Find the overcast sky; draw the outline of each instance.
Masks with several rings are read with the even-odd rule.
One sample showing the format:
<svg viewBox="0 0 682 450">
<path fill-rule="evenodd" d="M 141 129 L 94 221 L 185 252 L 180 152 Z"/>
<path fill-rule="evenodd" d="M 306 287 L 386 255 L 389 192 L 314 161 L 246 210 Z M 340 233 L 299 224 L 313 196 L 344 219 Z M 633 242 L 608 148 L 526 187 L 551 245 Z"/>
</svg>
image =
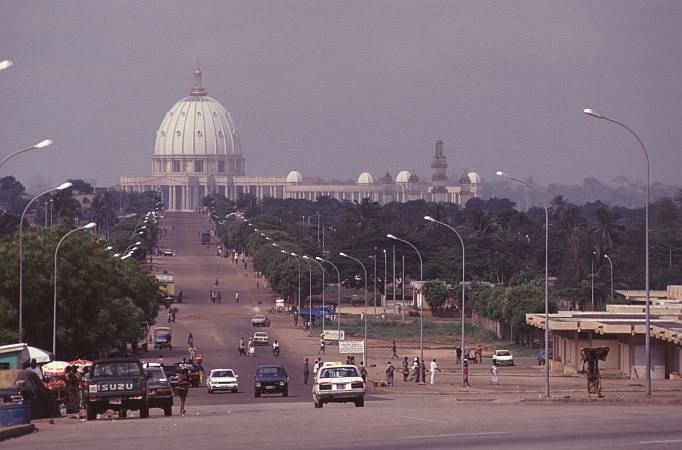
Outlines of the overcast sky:
<svg viewBox="0 0 682 450">
<path fill-rule="evenodd" d="M 17 156 L 0 168 L 0 176 L 13 175 L 27 186 L 41 179 L 57 185 L 67 178 L 93 179 L 101 186 L 117 185 L 120 175 L 150 175 L 155 135 L 167 110 L 191 91 L 196 60 L 200 60 L 206 92 L 231 112 L 240 131 L 247 175 L 285 175 L 291 170 L 326 179 L 355 179 L 364 170 L 376 177 L 406 169 L 429 180 L 436 138 L 444 139 L 449 177 L 473 170 L 489 181 L 499 169 L 521 179 L 532 177 L 537 183 L 580 183 L 588 176 L 610 183 L 617 175 L 644 181 L 645 159 L 637 142 L 625 129 L 581 113 L 588 106 L 631 127 L 649 149 L 652 182 L 680 184 L 682 123 L 682 0 L 522 1 L 226 1 L 0 0 L 0 59 L 10 59 L 16 65 L 0 72 L 0 158 L 49 137 L 56 142 L 52 147 Z"/>
</svg>

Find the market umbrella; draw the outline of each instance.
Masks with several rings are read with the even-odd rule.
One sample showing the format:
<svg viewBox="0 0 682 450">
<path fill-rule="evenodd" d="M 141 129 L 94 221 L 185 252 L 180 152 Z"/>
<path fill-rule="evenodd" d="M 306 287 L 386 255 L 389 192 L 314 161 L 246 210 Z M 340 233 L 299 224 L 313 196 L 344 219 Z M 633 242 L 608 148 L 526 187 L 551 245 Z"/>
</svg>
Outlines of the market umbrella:
<svg viewBox="0 0 682 450">
<path fill-rule="evenodd" d="M 54 358 L 53 354 L 45 350 L 30 346 L 27 346 L 29 354 L 29 361 L 35 358 L 36 363 L 40 364 L 47 363 L 53 360 Z"/>
<path fill-rule="evenodd" d="M 43 375 L 50 376 L 65 376 L 65 368 L 71 364 L 65 361 L 53 361 L 42 366 Z"/>
<path fill-rule="evenodd" d="M 73 366 L 82 367 L 88 366 L 92 365 L 92 361 L 81 359 L 76 359 L 78 360 L 71 361 L 70 360 L 69 365 Z"/>
</svg>

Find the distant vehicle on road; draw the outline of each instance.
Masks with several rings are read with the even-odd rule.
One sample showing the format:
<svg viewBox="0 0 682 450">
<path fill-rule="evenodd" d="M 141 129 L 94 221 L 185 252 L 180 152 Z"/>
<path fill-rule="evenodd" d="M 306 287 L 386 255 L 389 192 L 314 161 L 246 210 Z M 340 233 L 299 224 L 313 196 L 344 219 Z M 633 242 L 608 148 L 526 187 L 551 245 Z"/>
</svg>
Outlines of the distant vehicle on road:
<svg viewBox="0 0 682 450">
<path fill-rule="evenodd" d="M 254 380 L 254 395 L 256 398 L 261 397 L 262 394 L 270 394 L 281 393 L 284 397 L 288 397 L 288 375 L 283 365 L 264 365 L 258 367 Z"/>
<path fill-rule="evenodd" d="M 163 249 L 161 253 L 162 256 L 174 256 L 175 254 L 173 250 L 171 249 Z"/>
<path fill-rule="evenodd" d="M 218 391 L 229 391 L 234 393 L 238 392 L 238 375 L 231 369 L 213 369 L 209 374 L 206 383 L 208 391 L 211 394 Z"/>
<path fill-rule="evenodd" d="M 509 350 L 496 350 L 492 357 L 493 364 L 500 365 L 513 366 L 514 364 L 513 356 Z"/>
<path fill-rule="evenodd" d="M 201 237 L 202 245 L 210 245 L 211 243 L 211 235 L 209 232 L 205 232 L 201 234 Z"/>
<path fill-rule="evenodd" d="M 253 336 L 253 341 L 254 345 L 269 345 L 269 337 L 267 333 L 265 332 L 255 332 Z"/>
<path fill-rule="evenodd" d="M 265 327 L 269 327 L 270 325 L 270 320 L 267 316 L 263 315 L 254 315 L 251 321 L 253 327 L 258 327 L 256 326 Z"/>
<path fill-rule="evenodd" d="M 172 349 L 171 339 L 172 341 L 172 330 L 168 327 L 156 327 L 153 332 L 153 341 L 155 349 L 165 349 L 163 348 Z"/>
<path fill-rule="evenodd" d="M 544 349 L 540 349 L 538 353 L 537 359 L 538 361 L 538 365 L 544 365 L 546 362 L 545 353 Z M 549 359 L 553 359 L 553 351 L 550 347 L 549 352 Z"/>
</svg>

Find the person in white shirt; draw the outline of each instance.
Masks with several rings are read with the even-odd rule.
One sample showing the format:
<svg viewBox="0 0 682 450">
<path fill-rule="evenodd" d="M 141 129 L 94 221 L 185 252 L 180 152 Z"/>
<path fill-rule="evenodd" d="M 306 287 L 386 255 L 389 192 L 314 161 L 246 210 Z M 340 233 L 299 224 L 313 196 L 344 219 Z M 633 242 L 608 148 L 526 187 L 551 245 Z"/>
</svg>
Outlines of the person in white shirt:
<svg viewBox="0 0 682 450">
<path fill-rule="evenodd" d="M 37 365 L 36 359 L 31 359 L 30 365 L 25 369 L 33 372 L 36 373 L 41 380 L 43 379 L 43 376 L 41 368 Z"/>
<path fill-rule="evenodd" d="M 436 371 L 442 372 L 442 371 L 437 365 L 435 357 L 430 364 L 430 368 L 429 369 L 431 374 L 430 383 L 431 384 L 435 384 Z"/>
</svg>

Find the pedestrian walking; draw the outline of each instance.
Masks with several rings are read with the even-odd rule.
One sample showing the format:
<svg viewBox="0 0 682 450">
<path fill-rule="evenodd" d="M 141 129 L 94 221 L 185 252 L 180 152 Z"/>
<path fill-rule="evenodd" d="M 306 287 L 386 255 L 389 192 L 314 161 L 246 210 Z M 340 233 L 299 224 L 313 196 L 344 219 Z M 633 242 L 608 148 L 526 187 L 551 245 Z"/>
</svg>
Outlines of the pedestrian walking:
<svg viewBox="0 0 682 450">
<path fill-rule="evenodd" d="M 259 290 L 259 283 L 257 280 L 256 285 L 256 290 Z"/>
<path fill-rule="evenodd" d="M 431 375 L 430 378 L 430 384 L 435 384 L 436 375 L 436 371 L 442 372 L 442 370 L 438 367 L 436 362 L 436 358 L 434 358 L 431 362 L 429 367 Z"/>
<path fill-rule="evenodd" d="M 477 346 L 476 353 L 478 363 L 482 363 L 482 357 L 483 349 L 481 345 L 480 344 Z"/>
<path fill-rule="evenodd" d="M 169 307 L 167 315 L 167 319 L 168 323 L 171 323 L 172 319 L 172 313 L 170 308 Z"/>
<path fill-rule="evenodd" d="M 498 369 L 495 362 L 493 362 L 490 370 L 491 372 L 491 385 L 499 385 L 498 374 Z"/>
<path fill-rule="evenodd" d="M 163 366 L 165 362 L 164 358 L 163 358 L 162 354 L 159 354 L 159 358 L 157 359 L 157 363 L 161 366 Z"/>
<path fill-rule="evenodd" d="M 461 364 L 462 350 L 462 348 L 458 346 L 456 348 L 456 364 Z"/>
<path fill-rule="evenodd" d="M 239 291 L 236 291 L 235 296 L 235 302 L 238 303 L 239 303 Z"/>
<path fill-rule="evenodd" d="M 399 356 L 397 354 L 397 347 L 395 341 L 393 341 L 392 344 L 392 358 L 400 359 L 399 358 Z"/>
<path fill-rule="evenodd" d="M 395 369 L 390 360 L 387 362 L 386 373 L 386 381 L 388 386 L 393 387 L 394 383 L 394 371 Z"/>
<path fill-rule="evenodd" d="M 320 353 L 324 355 L 325 353 L 325 347 L 324 336 L 322 336 L 320 342 L 320 347 L 318 353 L 319 355 Z"/>
<path fill-rule="evenodd" d="M 191 332 L 189 332 L 187 340 L 187 343 L 188 347 L 192 347 L 193 345 L 193 336 Z"/>
<path fill-rule="evenodd" d="M 304 384 L 307 384 L 309 376 L 309 363 L 308 358 L 305 358 L 305 361 L 303 367 Z"/>
<path fill-rule="evenodd" d="M 177 312 L 175 308 L 174 307 L 171 311 L 171 316 L 173 324 L 174 323 L 176 322 L 176 314 Z"/>
<path fill-rule="evenodd" d="M 410 381 L 413 381 L 417 383 L 419 382 L 419 373 L 420 369 L 419 358 L 415 357 L 413 361 L 411 369 L 412 373 L 411 374 Z"/>
<path fill-rule="evenodd" d="M 316 377 L 317 374 L 320 367 L 322 363 L 321 358 L 317 358 L 314 365 L 313 370 L 314 377 Z"/>
<path fill-rule="evenodd" d="M 365 383 L 367 382 L 367 371 L 364 365 L 364 363 L 365 362 L 361 361 L 359 366 L 359 370 L 362 378 Z"/>
<path fill-rule="evenodd" d="M 469 371 L 468 364 L 465 360 L 463 369 L 464 385 L 465 383 L 467 387 L 471 387 L 469 383 Z"/>
<path fill-rule="evenodd" d="M 402 363 L 402 368 L 404 380 L 402 381 L 406 382 L 408 381 L 409 371 L 409 363 L 408 358 L 406 355 Z"/>
<path fill-rule="evenodd" d="M 183 368 L 178 371 L 178 380 L 177 393 L 180 398 L 181 402 L 181 406 L 180 413 L 184 416 L 186 412 L 185 406 L 186 404 L 186 400 L 189 390 L 189 377 L 186 369 Z"/>
<path fill-rule="evenodd" d="M 240 356 L 246 356 L 245 343 L 243 336 L 242 338 L 241 336 L 239 344 L 238 349 Z"/>
</svg>

